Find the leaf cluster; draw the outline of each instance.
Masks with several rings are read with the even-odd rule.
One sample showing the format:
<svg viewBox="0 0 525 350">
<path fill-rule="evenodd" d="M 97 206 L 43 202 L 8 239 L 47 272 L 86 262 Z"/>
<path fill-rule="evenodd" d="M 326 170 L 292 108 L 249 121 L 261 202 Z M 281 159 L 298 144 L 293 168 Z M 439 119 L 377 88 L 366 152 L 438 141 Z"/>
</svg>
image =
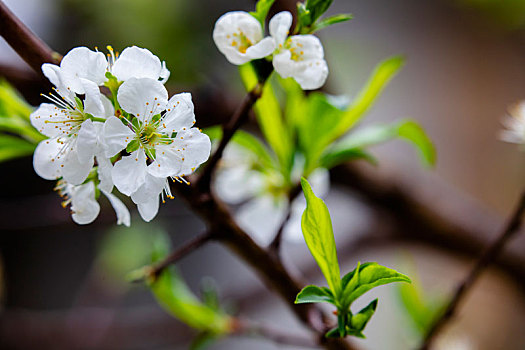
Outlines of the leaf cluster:
<svg viewBox="0 0 525 350">
<path fill-rule="evenodd" d="M 363 331 L 372 316 L 377 308 L 378 300 L 374 300 L 361 310 L 354 314 L 350 308 L 353 302 L 367 292 L 376 287 L 394 282 L 411 282 L 408 277 L 394 270 L 370 261 L 363 264 L 358 263 L 356 268 L 340 278 L 340 269 L 337 257 L 336 246 L 329 212 L 323 200 L 315 196 L 307 180 L 303 178 L 301 182 L 307 203 L 307 207 L 303 214 L 301 224 L 304 238 L 311 253 L 317 263 L 327 282 L 329 288 L 312 285 L 307 286 L 300 291 L 295 300 L 295 304 L 327 302 L 334 305 L 337 309 L 338 326 L 327 333 L 326 337 L 344 337 L 349 335 L 364 338 Z"/>
</svg>

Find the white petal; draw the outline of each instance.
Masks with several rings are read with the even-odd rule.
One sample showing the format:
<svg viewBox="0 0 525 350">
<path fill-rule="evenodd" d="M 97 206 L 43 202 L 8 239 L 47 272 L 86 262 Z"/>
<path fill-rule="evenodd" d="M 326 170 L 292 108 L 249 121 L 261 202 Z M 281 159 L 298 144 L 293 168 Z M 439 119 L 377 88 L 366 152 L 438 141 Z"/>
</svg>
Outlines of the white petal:
<svg viewBox="0 0 525 350">
<path fill-rule="evenodd" d="M 296 66 L 297 62 L 293 61 L 291 58 L 291 53 L 288 49 L 278 54 L 273 56 L 273 65 L 275 70 L 281 77 L 286 78 L 291 77 L 295 74 Z"/>
<path fill-rule="evenodd" d="M 85 79 L 80 79 L 84 90 L 85 95 L 84 104 L 84 112 L 91 114 L 96 117 L 106 117 L 103 101 L 102 99 L 108 99 L 100 93 L 99 87 L 95 83 Z"/>
<path fill-rule="evenodd" d="M 71 218 L 78 224 L 88 224 L 94 221 L 98 215 L 100 211 L 100 207 L 98 203 L 95 198 L 95 187 L 93 182 L 89 182 L 80 186 L 75 186 L 72 195 L 72 202 L 71 209 L 73 213 Z"/>
<path fill-rule="evenodd" d="M 135 137 L 135 133 L 122 123 L 122 121 L 116 117 L 111 117 L 106 120 L 103 129 L 103 137 L 105 145 L 105 153 L 107 157 L 112 157 L 122 150 L 126 148 L 127 144 Z"/>
<path fill-rule="evenodd" d="M 123 224 L 128 227 L 130 226 L 130 213 L 128 209 L 125 205 L 119 198 L 107 191 L 105 191 L 101 189 L 105 196 L 107 197 L 114 209 L 117 217 L 117 224 L 119 225 Z"/>
<path fill-rule="evenodd" d="M 78 154 L 74 146 L 72 150 L 71 147 L 66 153 L 62 169 L 62 175 L 64 179 L 68 182 L 73 185 L 79 185 L 83 183 L 86 179 L 90 172 L 94 164 L 94 159 L 92 158 L 88 161 L 81 162 L 79 159 Z"/>
<path fill-rule="evenodd" d="M 274 39 L 270 37 L 266 37 L 256 44 L 249 47 L 246 51 L 246 56 L 252 59 L 256 59 L 265 57 L 273 53 L 276 47 Z"/>
<path fill-rule="evenodd" d="M 114 185 L 112 179 L 112 175 L 111 173 L 113 166 L 110 160 L 102 154 L 97 154 L 96 159 L 98 166 L 98 177 L 100 181 L 99 186 L 100 189 L 107 192 L 111 192 Z"/>
<path fill-rule="evenodd" d="M 157 215 L 159 207 L 159 198 L 157 197 L 146 203 L 142 203 L 137 205 L 139 213 L 144 221 L 148 222 L 150 221 Z"/>
<path fill-rule="evenodd" d="M 115 114 L 114 106 L 113 105 L 109 98 L 104 95 L 101 95 L 101 100 L 104 110 L 104 114 L 103 114 L 105 117 L 114 116 Z"/>
<path fill-rule="evenodd" d="M 168 94 L 166 89 L 163 84 L 158 81 L 147 78 L 130 78 L 121 85 L 117 94 L 117 98 L 120 105 L 125 111 L 136 116 L 140 121 L 148 120 L 153 116 L 160 113 L 165 110 L 168 100 Z"/>
<path fill-rule="evenodd" d="M 161 178 L 157 177 L 147 174 L 144 182 L 131 196 L 132 201 L 137 204 L 150 202 L 155 197 L 158 201 L 158 197 L 166 184 L 166 178 Z"/>
<path fill-rule="evenodd" d="M 165 61 L 163 61 L 162 64 L 162 66 L 159 78 L 161 83 L 165 83 L 169 78 L 170 76 L 170 72 L 166 67 Z"/>
<path fill-rule="evenodd" d="M 60 67 L 56 65 L 48 63 L 44 63 L 41 68 L 44 75 L 55 87 L 62 85 L 62 82 L 60 78 Z"/>
<path fill-rule="evenodd" d="M 213 33 L 213 38 L 216 45 L 220 52 L 224 54 L 228 60 L 233 64 L 239 65 L 247 62 L 256 57 L 250 57 L 238 50 L 240 42 L 237 36 L 240 34 L 244 35 L 253 45 L 261 41 L 263 34 L 261 25 L 254 17 L 247 13 L 242 11 L 229 12 L 221 16 L 216 22 Z M 264 58 L 267 54 L 256 58 Z"/>
<path fill-rule="evenodd" d="M 134 46 L 124 49 L 123 51 L 115 62 L 112 68 L 112 74 L 120 81 L 125 81 L 131 78 L 149 78 L 157 81 L 161 75 L 161 71 L 163 75 L 167 74 L 163 70 L 159 58 L 146 49 Z"/>
<path fill-rule="evenodd" d="M 291 48 L 283 51 L 273 57 L 273 63 L 274 67 L 278 74 L 285 78 L 292 77 L 300 84 L 303 89 L 308 90 L 316 89 L 322 86 L 325 82 L 328 75 L 328 68 L 325 60 L 323 59 L 324 53 L 322 45 L 318 38 L 312 35 L 298 35 L 290 37 L 290 42 Z M 292 59 L 292 48 L 297 60 Z"/>
<path fill-rule="evenodd" d="M 63 58 L 60 65 L 61 73 L 63 74 L 66 85 L 73 91 L 82 95 L 85 92 L 84 87 L 80 79 L 86 79 L 98 85 L 102 85 L 107 80 L 105 76 L 107 65 L 106 59 L 103 53 L 93 51 L 85 47 L 77 47 L 68 52 Z"/>
<path fill-rule="evenodd" d="M 42 103 L 30 116 L 30 120 L 32 125 L 36 129 L 42 134 L 51 138 L 61 136 L 65 136 L 67 133 L 65 128 L 58 128 L 62 125 L 55 123 L 51 122 L 54 121 L 65 120 L 65 116 L 62 110 L 52 104 L 46 103 Z"/>
<path fill-rule="evenodd" d="M 58 155 L 64 144 L 59 143 L 57 139 L 49 139 L 40 142 L 36 148 L 33 157 L 33 165 L 36 173 L 41 177 L 47 180 L 55 180 L 62 176 L 61 173 L 61 166 L 63 163 L 63 158 Z"/>
<path fill-rule="evenodd" d="M 146 156 L 144 150 L 141 148 L 134 152 L 129 156 L 124 157 L 115 164 L 112 170 L 112 176 L 113 182 L 119 191 L 124 194 L 129 196 L 139 188 L 144 183 L 145 179 L 147 166 L 146 163 Z"/>
<path fill-rule="evenodd" d="M 292 24 L 293 18 L 291 13 L 287 11 L 282 11 L 284 12 L 280 12 L 273 16 L 269 23 L 269 29 L 270 35 L 274 38 L 277 45 L 282 45 L 285 41 L 288 36 L 290 28 Z"/>
<path fill-rule="evenodd" d="M 182 150 L 182 146 L 175 142 L 169 145 L 160 145 L 156 147 L 156 154 L 155 161 L 148 166 L 148 173 L 156 177 L 164 178 L 169 176 L 173 176 L 181 173 L 182 168 L 184 161 L 184 155 Z"/>
<path fill-rule="evenodd" d="M 77 140 L 76 149 L 79 161 L 82 162 L 87 162 L 92 161 L 94 156 L 97 145 L 97 141 L 98 137 L 97 133 L 97 129 L 94 124 L 90 119 L 83 122 L 78 133 Z"/>
<path fill-rule="evenodd" d="M 189 175 L 201 164 L 209 159 L 211 148 L 211 142 L 208 136 L 200 131 L 196 128 L 192 128 L 188 130 L 179 132 L 176 137 L 176 141 L 171 146 L 182 150 L 183 157 L 182 160 L 182 169 L 179 175 Z"/>
<path fill-rule="evenodd" d="M 261 245 L 265 246 L 269 244 L 275 235 L 285 215 L 286 201 L 284 197 L 276 200 L 271 196 L 264 196 L 254 199 L 243 206 L 242 206 L 236 214 L 237 219 L 240 226 L 247 231 L 254 240 Z"/>
<path fill-rule="evenodd" d="M 319 88 L 323 86 L 326 81 L 329 72 L 327 64 L 325 60 L 318 60 L 316 61 L 310 61 L 306 69 L 296 74 L 294 78 L 304 90 L 314 90 Z"/>
<path fill-rule="evenodd" d="M 190 93 L 181 93 L 173 96 L 169 101 L 167 105 L 167 111 L 162 120 L 162 124 L 159 130 L 168 134 L 169 135 L 174 132 L 178 132 L 184 128 L 190 129 L 195 123 L 194 107 Z"/>
</svg>

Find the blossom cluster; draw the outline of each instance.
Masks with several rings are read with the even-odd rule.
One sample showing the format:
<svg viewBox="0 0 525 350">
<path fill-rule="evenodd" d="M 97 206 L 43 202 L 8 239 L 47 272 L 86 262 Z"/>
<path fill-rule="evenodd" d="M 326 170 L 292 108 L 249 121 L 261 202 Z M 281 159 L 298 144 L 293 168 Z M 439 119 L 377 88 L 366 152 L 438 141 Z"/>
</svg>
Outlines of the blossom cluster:
<svg viewBox="0 0 525 350">
<path fill-rule="evenodd" d="M 283 78 L 291 77 L 297 81 L 304 90 L 311 90 L 320 88 L 326 81 L 328 74 L 328 67 L 324 57 L 324 49 L 319 39 L 315 36 L 310 34 L 298 35 L 289 35 L 293 19 L 292 14 L 287 11 L 280 12 L 272 17 L 269 23 L 269 36 L 265 37 L 261 23 L 249 13 L 241 11 L 235 11 L 224 14 L 217 20 L 213 33 L 213 38 L 220 52 L 224 54 L 229 62 L 236 65 L 241 65 L 252 60 L 271 57 L 274 69 Z"/>
<path fill-rule="evenodd" d="M 100 208 L 97 200 L 101 193 L 107 197 L 116 211 L 118 223 L 130 226 L 130 214 L 123 202 L 113 193 L 114 187 L 122 194 L 130 197 L 144 220 L 149 221 L 155 217 L 159 208 L 159 198 L 173 198 L 169 185 L 169 180 L 185 182 L 184 176 L 190 174 L 209 157 L 211 145 L 209 138 L 194 126 L 195 120 L 194 108 L 190 93 L 179 93 L 170 98 L 164 85 L 170 74 L 165 63 L 146 49 L 133 46 L 125 49 L 118 55 L 108 45 L 109 55 L 83 47 L 76 47 L 63 57 L 60 65 L 44 64 L 41 70 L 54 86 L 54 94 L 45 95 L 51 103 L 42 103 L 30 116 L 31 123 L 39 132 L 48 137 L 37 146 L 33 160 L 34 168 L 38 175 L 45 179 L 58 181 L 56 189 L 65 199 L 63 206 L 71 204 L 72 219 L 79 224 L 91 223 L 98 216 Z M 104 87 L 111 92 L 109 97 L 100 91 Z"/>
</svg>

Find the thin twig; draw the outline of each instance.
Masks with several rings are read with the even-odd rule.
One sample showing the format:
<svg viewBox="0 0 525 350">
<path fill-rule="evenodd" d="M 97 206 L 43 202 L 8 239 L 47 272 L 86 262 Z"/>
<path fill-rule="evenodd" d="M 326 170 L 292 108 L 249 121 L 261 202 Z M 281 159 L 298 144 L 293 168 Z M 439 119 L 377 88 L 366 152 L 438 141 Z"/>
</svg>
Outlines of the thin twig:
<svg viewBox="0 0 525 350">
<path fill-rule="evenodd" d="M 222 138 L 215 152 L 208 161 L 197 180 L 197 186 L 199 186 L 202 192 L 208 192 L 210 188 L 211 178 L 213 172 L 217 164 L 221 158 L 224 150 L 235 133 L 247 120 L 251 109 L 261 95 L 264 82 L 260 82 L 247 94 L 241 104 L 237 109 L 228 123 L 223 128 L 223 133 Z"/>
<path fill-rule="evenodd" d="M 484 269 L 487 268 L 500 252 L 508 241 L 518 232 L 522 222 L 522 217 L 525 210 L 525 192 L 524 190 L 517 205 L 505 228 L 500 235 L 485 251 L 480 257 L 468 275 L 458 286 L 452 298 L 445 311 L 437 321 L 433 325 L 427 333 L 423 343 L 420 349 L 425 350 L 429 349 L 436 336 L 443 327 L 454 317 L 457 307 L 474 284 Z"/>
<path fill-rule="evenodd" d="M 299 184 L 292 189 L 289 194 L 287 200 L 287 211 L 286 215 L 281 224 L 268 248 L 270 252 L 274 254 L 275 256 L 279 256 L 279 250 L 281 245 L 283 233 L 284 233 L 284 229 L 290 219 L 292 212 L 292 203 L 295 199 L 301 192 L 301 185 Z"/>
<path fill-rule="evenodd" d="M 3 1 L 0 1 L 0 34 L 28 65 L 32 67 L 35 71 L 40 73 L 41 67 L 43 63 L 53 63 L 57 64 L 60 60 L 61 56 L 50 48 L 10 11 Z"/>
<path fill-rule="evenodd" d="M 320 348 L 312 336 L 295 334 L 276 328 L 246 320 L 236 319 L 237 325 L 236 323 L 237 330 L 231 335 L 236 336 L 262 337 L 264 339 L 269 340 L 277 344 L 293 346 L 304 348 Z"/>
<path fill-rule="evenodd" d="M 194 238 L 187 242 L 182 246 L 170 254 L 164 259 L 151 267 L 147 268 L 147 272 L 145 275 L 131 281 L 134 282 L 139 282 L 146 278 L 156 279 L 162 272 L 166 268 L 171 265 L 174 264 L 184 257 L 197 249 L 212 239 L 213 235 L 211 231 L 209 231 Z"/>
</svg>

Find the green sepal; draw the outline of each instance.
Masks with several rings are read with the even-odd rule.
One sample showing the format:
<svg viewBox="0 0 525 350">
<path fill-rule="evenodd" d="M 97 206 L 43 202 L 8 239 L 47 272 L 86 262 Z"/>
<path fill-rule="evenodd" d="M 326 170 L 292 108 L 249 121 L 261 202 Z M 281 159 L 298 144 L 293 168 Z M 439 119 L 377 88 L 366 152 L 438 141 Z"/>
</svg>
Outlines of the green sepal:
<svg viewBox="0 0 525 350">
<path fill-rule="evenodd" d="M 140 141 L 135 139 L 128 143 L 128 144 L 126 148 L 126 152 L 131 153 L 139 149 L 140 145 Z"/>
<path fill-rule="evenodd" d="M 75 96 L 74 98 L 76 103 L 76 107 L 82 112 L 84 111 L 84 107 L 82 102 L 78 96 Z"/>
<path fill-rule="evenodd" d="M 141 123 L 138 118 L 134 117 L 133 116 L 131 123 L 132 121 L 132 124 L 135 129 L 136 130 L 140 130 L 141 128 Z M 128 119 L 129 121 L 129 118 Z"/>
<path fill-rule="evenodd" d="M 325 287 L 321 287 L 314 285 L 310 285 L 305 287 L 300 291 L 296 297 L 295 304 L 310 303 L 329 302 L 327 303 L 335 304 L 333 293 L 329 289 Z"/>
<path fill-rule="evenodd" d="M 153 123 L 155 123 L 159 121 L 161 117 L 161 114 L 157 114 L 153 116 L 151 120 L 152 120 Z"/>
</svg>

